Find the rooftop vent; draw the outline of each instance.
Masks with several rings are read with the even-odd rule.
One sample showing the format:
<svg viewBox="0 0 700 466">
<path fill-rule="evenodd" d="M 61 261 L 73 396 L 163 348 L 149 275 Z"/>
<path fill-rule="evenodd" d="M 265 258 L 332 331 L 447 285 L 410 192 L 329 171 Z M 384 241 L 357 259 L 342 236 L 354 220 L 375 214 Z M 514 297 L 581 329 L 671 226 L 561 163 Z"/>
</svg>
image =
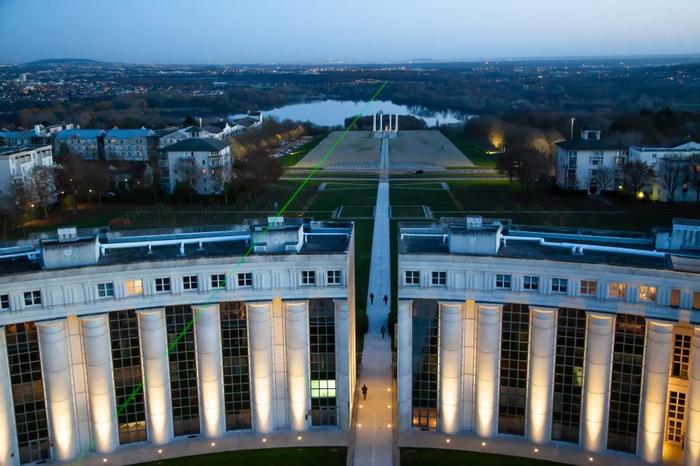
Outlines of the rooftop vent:
<svg viewBox="0 0 700 466">
<path fill-rule="evenodd" d="M 285 225 L 285 221 L 284 217 L 280 216 L 268 216 L 267 220 L 269 227 L 274 228 L 279 228 L 284 226 Z"/>
<path fill-rule="evenodd" d="M 77 227 L 67 227 L 63 228 L 57 228 L 58 241 L 62 243 L 65 242 L 71 242 L 77 239 Z"/>
</svg>

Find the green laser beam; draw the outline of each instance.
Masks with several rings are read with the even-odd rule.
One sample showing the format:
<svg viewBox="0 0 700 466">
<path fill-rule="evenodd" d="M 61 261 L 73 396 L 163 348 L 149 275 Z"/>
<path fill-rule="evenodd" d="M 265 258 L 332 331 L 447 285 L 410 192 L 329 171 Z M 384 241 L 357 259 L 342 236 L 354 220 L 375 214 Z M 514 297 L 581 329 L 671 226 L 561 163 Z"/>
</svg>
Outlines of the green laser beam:
<svg viewBox="0 0 700 466">
<path fill-rule="evenodd" d="M 295 191 L 283 205 L 275 215 L 275 220 L 281 217 L 290 205 L 313 177 L 323 166 L 335 149 L 345 138 L 349 132 L 355 125 L 358 120 L 363 116 L 370 104 L 372 104 L 388 84 L 388 81 L 384 81 L 380 87 L 366 103 L 360 111 L 324 155 L 314 166 L 310 172 Z M 177 336 L 175 340 L 168 345 L 166 356 L 170 354 L 179 342 L 192 327 L 196 319 L 196 312 L 193 312 L 193 317 L 182 331 Z M 117 409 L 117 416 L 121 414 L 126 408 L 135 398 L 143 388 L 146 383 L 142 381 L 137 385 L 129 396 Z M 254 250 L 254 244 L 251 244 L 241 257 L 233 270 L 234 273 L 245 260 Z M 262 232 L 262 235 L 267 235 L 272 225 L 268 224 Z"/>
</svg>

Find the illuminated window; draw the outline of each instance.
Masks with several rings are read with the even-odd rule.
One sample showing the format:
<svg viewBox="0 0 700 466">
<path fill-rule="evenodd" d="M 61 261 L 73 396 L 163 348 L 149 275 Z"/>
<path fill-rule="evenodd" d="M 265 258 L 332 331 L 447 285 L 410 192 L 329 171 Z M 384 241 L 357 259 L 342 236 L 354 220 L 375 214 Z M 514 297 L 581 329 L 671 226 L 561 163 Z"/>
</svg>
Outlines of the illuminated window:
<svg viewBox="0 0 700 466">
<path fill-rule="evenodd" d="M 535 276 L 525 276 L 524 278 L 523 285 L 523 289 L 527 291 L 537 291 L 539 288 L 539 277 Z"/>
<path fill-rule="evenodd" d="M 420 272 L 418 271 L 406 271 L 405 274 L 405 284 L 408 285 L 419 285 L 420 283 Z"/>
<path fill-rule="evenodd" d="M 554 293 L 567 293 L 568 287 L 568 279 L 564 278 L 553 278 L 551 284 L 551 291 Z"/>
<path fill-rule="evenodd" d="M 0 309 L 4 310 L 8 310 L 10 309 L 10 305 L 9 294 L 2 294 L 4 295 L 0 295 Z"/>
<path fill-rule="evenodd" d="M 611 298 L 624 299 L 625 295 L 626 288 L 626 284 L 623 282 L 613 282 L 615 283 L 610 283 L 609 288 L 608 296 Z"/>
<path fill-rule="evenodd" d="M 672 307 L 679 307 L 680 305 L 680 290 L 678 289 L 671 289 L 670 293 L 669 302 L 669 306 Z"/>
<path fill-rule="evenodd" d="M 237 278 L 239 288 L 240 287 L 252 287 L 253 283 L 253 277 L 252 273 L 248 272 L 244 273 L 238 273 Z"/>
<path fill-rule="evenodd" d="M 311 387 L 311 398 L 327 398 L 336 396 L 336 387 L 335 380 L 311 380 L 310 389 Z"/>
<path fill-rule="evenodd" d="M 597 281 L 593 280 L 580 280 L 580 294 L 586 296 L 595 296 L 597 291 Z"/>
<path fill-rule="evenodd" d="M 191 276 L 184 276 L 182 280 L 183 280 L 183 289 L 186 291 L 194 291 L 198 289 L 198 278 L 195 274 Z"/>
<path fill-rule="evenodd" d="M 131 280 L 126 280 L 126 295 L 130 296 L 143 295 L 143 283 L 141 279 L 135 279 Z"/>
<path fill-rule="evenodd" d="M 211 275 L 211 285 L 212 289 L 225 289 L 226 287 L 226 275 L 224 274 L 215 274 Z"/>
<path fill-rule="evenodd" d="M 40 290 L 33 290 L 35 291 L 24 292 L 24 300 L 25 306 L 32 306 L 41 304 L 41 295 Z"/>
<path fill-rule="evenodd" d="M 158 293 L 163 293 L 170 292 L 171 290 L 171 281 L 169 277 L 165 277 L 161 278 L 156 278 L 155 281 L 155 291 Z"/>
<path fill-rule="evenodd" d="M 412 302 L 412 365 L 413 369 L 412 388 L 412 403 L 411 407 L 412 421 L 412 426 L 425 430 L 435 430 L 437 426 L 438 409 L 437 405 L 438 395 L 438 339 L 439 319 L 438 304 L 436 300 L 419 299 Z"/>
<path fill-rule="evenodd" d="M 108 282 L 106 283 L 99 283 L 97 286 L 98 298 L 107 298 L 114 297 L 114 286 L 112 282 Z"/>
<path fill-rule="evenodd" d="M 495 285 L 497 289 L 511 289 L 511 282 L 512 278 L 511 275 L 507 274 L 497 274 L 496 277 L 496 283 Z"/>
<path fill-rule="evenodd" d="M 335 380 L 336 376 L 335 351 L 335 307 L 332 299 L 311 299 L 309 303 L 310 381 L 311 411 L 312 426 L 323 425 L 337 425 Z"/>
<path fill-rule="evenodd" d="M 682 392 L 670 391 L 669 394 L 668 410 L 667 415 L 667 431 L 666 440 L 673 443 L 680 444 L 684 443 L 684 424 L 686 404 L 686 394 Z"/>
<path fill-rule="evenodd" d="M 446 286 L 446 272 L 444 271 L 433 271 L 432 274 L 431 278 L 431 282 L 433 286 Z"/>
<path fill-rule="evenodd" d="M 656 301 L 657 293 L 657 287 L 644 285 L 639 287 L 639 298 L 641 301 L 654 302 Z"/>
<path fill-rule="evenodd" d="M 676 334 L 674 340 L 673 358 L 670 376 L 687 380 L 688 378 L 689 365 L 691 349 L 691 335 L 684 335 Z"/>
<path fill-rule="evenodd" d="M 341 271 L 339 270 L 331 270 L 327 271 L 327 284 L 330 285 L 340 285 L 341 283 Z"/>
<path fill-rule="evenodd" d="M 315 271 L 302 271 L 301 274 L 301 285 L 305 286 L 314 285 L 315 285 L 316 281 L 316 278 Z"/>
</svg>

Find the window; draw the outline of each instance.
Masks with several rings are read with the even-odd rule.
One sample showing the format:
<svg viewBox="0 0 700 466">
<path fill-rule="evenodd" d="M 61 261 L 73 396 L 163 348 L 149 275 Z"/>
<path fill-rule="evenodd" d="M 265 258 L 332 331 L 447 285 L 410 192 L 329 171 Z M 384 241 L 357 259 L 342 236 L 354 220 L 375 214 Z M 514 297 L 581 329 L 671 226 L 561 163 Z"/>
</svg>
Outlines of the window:
<svg viewBox="0 0 700 466">
<path fill-rule="evenodd" d="M 105 298 L 114 297 L 114 286 L 112 282 L 108 282 L 106 283 L 99 283 L 97 286 L 98 298 Z"/>
<path fill-rule="evenodd" d="M 225 289 L 226 287 L 226 275 L 224 274 L 215 274 L 211 275 L 211 285 L 212 289 Z"/>
<path fill-rule="evenodd" d="M 626 288 L 626 284 L 622 282 L 613 282 L 615 283 L 610 283 L 609 288 L 608 294 L 610 298 L 624 299 L 625 295 Z"/>
<path fill-rule="evenodd" d="M 444 271 L 433 271 L 432 274 L 431 282 L 433 286 L 446 286 L 446 272 Z"/>
<path fill-rule="evenodd" d="M 499 289 L 511 289 L 511 275 L 507 274 L 497 274 L 496 277 L 496 288 Z"/>
<path fill-rule="evenodd" d="M 198 289 L 198 278 L 195 274 L 191 276 L 184 276 L 183 279 L 183 289 L 186 291 L 193 291 Z"/>
<path fill-rule="evenodd" d="M 170 292 L 171 290 L 171 282 L 169 277 L 165 277 L 161 278 L 156 278 L 155 281 L 155 289 L 156 293 L 161 293 Z"/>
<path fill-rule="evenodd" d="M 9 294 L 2 294 L 4 295 L 0 295 L 0 309 L 5 310 L 9 310 L 10 308 Z"/>
<path fill-rule="evenodd" d="M 238 273 L 237 278 L 239 288 L 240 287 L 252 287 L 253 283 L 253 277 L 251 272 L 246 272 L 244 273 Z"/>
<path fill-rule="evenodd" d="M 684 441 L 684 422 L 686 403 L 686 394 L 682 392 L 670 391 L 669 394 L 669 398 L 667 418 L 667 433 L 666 440 L 670 442 L 683 445 Z"/>
<path fill-rule="evenodd" d="M 657 287 L 644 285 L 639 287 L 639 297 L 640 301 L 652 302 L 656 302 L 657 292 Z"/>
<path fill-rule="evenodd" d="M 679 307 L 680 305 L 680 290 L 678 289 L 671 289 L 670 293 L 669 304 L 670 307 Z"/>
<path fill-rule="evenodd" d="M 554 293 L 567 293 L 568 287 L 568 279 L 564 278 L 553 278 L 552 280 L 551 287 L 551 291 Z"/>
<path fill-rule="evenodd" d="M 524 279 L 523 285 L 523 289 L 529 291 L 537 291 L 539 288 L 539 277 L 535 276 L 525 276 Z"/>
<path fill-rule="evenodd" d="M 508 434 L 524 436 L 526 411 L 528 358 L 529 354 L 529 306 L 522 304 L 504 304 L 502 314 L 501 345 L 500 385 L 499 390 L 498 432 Z"/>
<path fill-rule="evenodd" d="M 671 376 L 687 380 L 688 378 L 689 365 L 691 348 L 691 335 L 681 335 L 677 334 L 674 338 L 673 359 L 672 358 Z"/>
<path fill-rule="evenodd" d="M 694 292 L 693 295 L 692 308 L 695 310 L 700 310 L 700 292 Z"/>
<path fill-rule="evenodd" d="M 134 279 L 132 280 L 126 280 L 126 292 L 127 296 L 143 295 L 143 283 L 141 279 Z"/>
<path fill-rule="evenodd" d="M 420 272 L 418 271 L 406 271 L 405 274 L 405 284 L 408 285 L 419 285 L 420 283 Z"/>
<path fill-rule="evenodd" d="M 245 304 L 241 302 L 222 302 L 220 306 L 220 320 L 223 356 L 222 360 L 223 372 L 223 381 L 226 421 L 226 430 L 251 429 L 251 401 L 249 367 L 249 356 L 247 322 Z"/>
<path fill-rule="evenodd" d="M 309 346 L 310 372 L 309 376 L 311 405 L 311 426 L 326 425 L 337 425 L 336 406 L 336 400 L 335 331 L 335 313 L 333 299 L 311 299 L 309 303 Z"/>
<path fill-rule="evenodd" d="M 341 283 L 341 271 L 339 270 L 331 270 L 327 271 L 327 284 L 330 285 L 340 285 Z"/>
<path fill-rule="evenodd" d="M 595 296 L 597 291 L 597 281 L 593 280 L 580 280 L 580 294 L 586 296 Z"/>
<path fill-rule="evenodd" d="M 24 292 L 24 300 L 25 306 L 41 305 L 41 295 L 40 290 L 33 290 L 35 291 Z"/>
<path fill-rule="evenodd" d="M 301 284 L 304 285 L 314 285 L 316 281 L 315 272 L 316 271 L 302 271 L 301 274 Z"/>
</svg>

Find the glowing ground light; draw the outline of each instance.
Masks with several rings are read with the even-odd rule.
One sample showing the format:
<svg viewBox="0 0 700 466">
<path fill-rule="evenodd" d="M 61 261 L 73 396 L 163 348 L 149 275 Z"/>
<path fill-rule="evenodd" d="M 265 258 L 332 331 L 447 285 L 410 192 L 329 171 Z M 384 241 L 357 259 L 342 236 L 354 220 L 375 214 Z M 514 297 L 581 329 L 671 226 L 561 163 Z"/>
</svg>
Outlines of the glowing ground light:
<svg viewBox="0 0 700 466">
<path fill-rule="evenodd" d="M 486 442 L 481 442 L 481 446 L 486 446 Z"/>
<path fill-rule="evenodd" d="M 539 449 L 538 448 L 534 448 L 534 452 L 537 453 L 539 452 Z"/>
<path fill-rule="evenodd" d="M 215 447 L 216 445 L 215 441 L 214 443 L 213 441 L 211 444 L 212 447 Z"/>
<path fill-rule="evenodd" d="M 452 441 L 449 439 L 450 438 L 446 439 L 446 443 L 450 443 Z"/>
<path fill-rule="evenodd" d="M 158 454 L 162 454 L 162 449 L 158 449 L 157 452 Z"/>
<path fill-rule="evenodd" d="M 594 460 L 594 458 L 593 457 L 589 457 L 589 462 L 593 462 Z"/>
<path fill-rule="evenodd" d="M 263 443 L 266 443 L 267 441 L 266 437 L 265 439 L 264 437 L 262 440 Z"/>
<path fill-rule="evenodd" d="M 297 439 L 297 440 L 301 441 L 302 440 L 302 436 L 298 436 Z"/>
</svg>

